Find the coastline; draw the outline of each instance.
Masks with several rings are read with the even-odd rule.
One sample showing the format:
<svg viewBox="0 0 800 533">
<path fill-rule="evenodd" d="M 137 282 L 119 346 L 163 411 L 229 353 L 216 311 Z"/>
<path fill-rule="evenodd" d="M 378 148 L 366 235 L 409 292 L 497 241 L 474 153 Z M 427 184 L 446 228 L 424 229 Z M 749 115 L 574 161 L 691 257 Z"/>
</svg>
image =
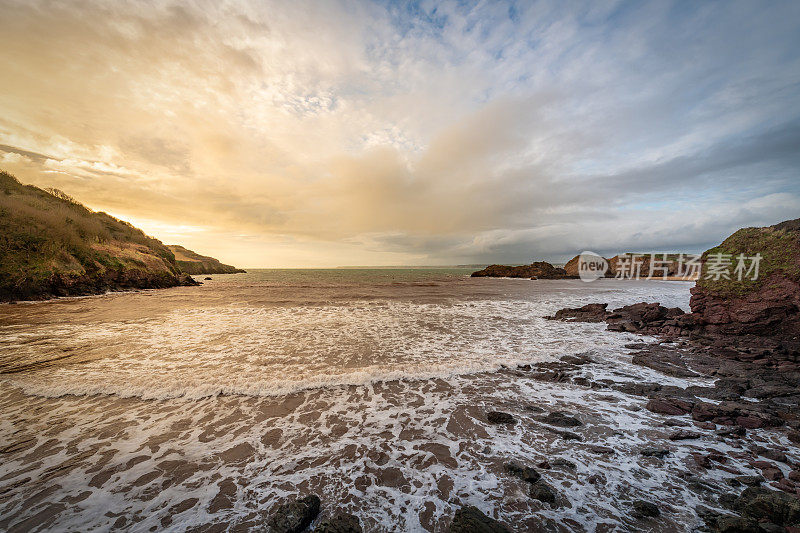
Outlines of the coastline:
<svg viewBox="0 0 800 533">
<path fill-rule="evenodd" d="M 453 385 L 436 378 L 413 383 L 394 381 L 371 384 L 378 411 L 407 413 L 406 429 L 432 442 L 445 431 L 463 435 L 464 442 L 473 442 L 476 465 L 466 468 L 446 446 L 410 456 L 429 459 L 428 466 L 403 460 L 404 452 L 390 452 L 380 440 L 373 443 L 386 459 L 376 457 L 368 486 L 397 486 L 394 492 L 433 471 L 457 481 L 449 491 L 458 494 L 446 507 L 438 508 L 419 523 L 432 531 L 446 531 L 454 513 L 464 505 L 476 505 L 485 515 L 499 517 L 516 531 L 527 527 L 549 529 L 569 518 L 580 519 L 578 493 L 595 494 L 586 501 L 614 503 L 616 511 L 604 520 L 630 531 L 670 525 L 685 531 L 720 513 L 729 513 L 718 499 L 735 488 L 726 481 L 777 467 L 787 479 L 799 458 L 783 430 L 758 428 L 724 434 L 725 426 L 692 420 L 684 414 L 665 414 L 646 409 L 653 393 L 716 395 L 719 391 L 710 376 L 678 377 L 644 366 L 633 376 L 628 365 L 581 355 L 458 378 L 458 388 L 479 387 L 473 405 L 460 405 L 441 423 L 428 428 L 429 421 L 449 411 L 448 403 L 410 425 L 415 410 L 427 410 L 431 399 L 448 397 Z M 271 460 L 269 450 L 278 451 L 296 431 L 318 432 L 301 419 L 317 409 L 313 406 L 365 393 L 363 386 L 344 386 L 312 391 L 301 391 L 279 398 L 241 398 L 226 396 L 202 399 L 191 410 L 199 414 L 234 408 L 254 415 L 270 406 L 267 417 L 255 417 L 249 429 L 270 446 L 265 450 L 240 440 L 209 441 L 209 454 L 235 470 Z M 296 491 L 287 491 L 266 507 L 256 506 L 240 525 L 266 523 L 282 503 L 319 493 L 323 507 L 314 524 L 344 509 L 360 517 L 365 531 L 386 531 L 383 521 L 397 519 L 366 511 L 366 506 L 382 505 L 380 493 L 361 501 L 341 499 L 351 485 L 366 481 L 331 478 L 333 470 L 316 482 L 302 481 L 312 464 L 283 471 L 286 457 L 267 469 L 279 478 L 299 476 Z M 158 439 L 149 445 L 154 458 L 133 464 L 124 456 L 95 471 L 91 457 L 69 459 L 65 466 L 43 464 L 52 479 L 86 468 L 90 487 L 128 478 L 136 494 L 135 481 L 159 464 L 159 479 L 204 479 L 204 461 L 168 468 L 169 450 L 159 451 Z M 658 502 L 661 518 L 637 518 L 632 515 L 636 493 L 613 495 L 627 484 L 637 485 L 647 478 L 629 478 L 625 472 L 634 464 L 667 482 L 669 496 Z M 205 504 L 223 516 L 239 499 L 225 483 L 217 483 L 218 489 L 192 503 L 195 515 L 174 507 L 181 499 L 166 495 L 173 503 L 153 518 L 163 527 L 179 519 L 191 524 L 204 515 L 198 511 Z M 94 398 L 67 397 L 67 404 L 95 411 L 147 411 L 166 407 L 161 401 L 98 396 Z M 505 495 L 495 502 L 473 500 L 463 485 L 473 468 L 484 468 Z M 531 483 L 508 472 L 508 464 L 515 463 L 534 468 L 559 497 L 553 504 L 527 498 Z M 21 435 L 1 451 L 13 463 L 35 451 L 38 443 Z M 349 439 L 361 447 L 361 432 L 383 431 L 382 417 L 371 420 Z M 346 448 L 327 437 L 315 453 L 333 453 L 333 463 Z M 672 502 L 687 486 L 701 508 L 684 508 Z M 188 427 L 164 433 L 175 446 L 192 433 Z M 516 423 L 490 423 L 487 414 L 496 411 L 510 414 Z M 786 454 L 788 463 L 767 459 L 756 446 Z M 666 345 L 655 342 L 630 345 L 633 355 Z M 692 352 L 679 344 L 665 346 L 691 361 Z M 57 514 L 45 514 L 25 524 L 47 524 Z M 345 438 L 354 428 L 342 412 L 342 429 Z M 526 504 L 517 510 L 508 504 L 522 497 L 524 492 Z M 399 397 L 411 398 L 410 411 L 400 408 Z M 53 453 L 42 447 L 36 454 L 43 461 Z M 692 434 L 678 441 L 669 438 L 682 430 Z M 139 527 L 154 522 L 141 515 Z M 46 405 L 47 399 L 38 399 L 31 406 Z M 771 467 L 753 462 L 769 460 Z M 47 424 L 49 416 L 33 425 Z M 509 395 L 513 389 L 527 393 Z M 430 397 L 423 402 L 420 393 Z"/>
</svg>

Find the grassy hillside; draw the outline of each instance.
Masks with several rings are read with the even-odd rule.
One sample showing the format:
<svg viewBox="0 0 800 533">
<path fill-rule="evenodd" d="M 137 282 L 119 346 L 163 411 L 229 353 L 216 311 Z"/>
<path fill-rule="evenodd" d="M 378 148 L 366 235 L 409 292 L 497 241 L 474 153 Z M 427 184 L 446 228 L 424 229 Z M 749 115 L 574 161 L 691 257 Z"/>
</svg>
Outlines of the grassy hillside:
<svg viewBox="0 0 800 533">
<path fill-rule="evenodd" d="M 244 271 L 233 266 L 224 264 L 212 257 L 200 255 L 179 245 L 166 245 L 173 252 L 177 264 L 182 271 L 192 275 L 209 274 L 222 274 L 243 273 Z"/>
<path fill-rule="evenodd" d="M 140 230 L 103 212 L 93 212 L 59 191 L 23 185 L 8 173 L 0 172 L 0 301 L 47 298 L 57 296 L 93 294 L 113 290 L 135 288 L 158 288 L 193 283 L 190 277 L 181 272 L 171 251 L 159 241 L 147 236 Z"/>
<path fill-rule="evenodd" d="M 776 276 L 789 279 L 796 283 L 800 281 L 800 218 L 763 228 L 742 228 L 726 239 L 718 246 L 703 253 L 704 262 L 702 275 L 697 283 L 697 287 L 717 297 L 733 298 L 742 297 L 761 288 L 767 280 Z M 751 257 L 758 253 L 762 256 L 759 266 L 759 276 L 754 281 L 751 276 L 743 276 L 743 280 L 738 280 L 734 273 L 739 254 Z M 730 271 L 730 279 L 707 279 L 710 258 L 714 254 L 724 254 L 731 260 Z M 748 259 L 746 266 L 750 264 Z"/>
</svg>

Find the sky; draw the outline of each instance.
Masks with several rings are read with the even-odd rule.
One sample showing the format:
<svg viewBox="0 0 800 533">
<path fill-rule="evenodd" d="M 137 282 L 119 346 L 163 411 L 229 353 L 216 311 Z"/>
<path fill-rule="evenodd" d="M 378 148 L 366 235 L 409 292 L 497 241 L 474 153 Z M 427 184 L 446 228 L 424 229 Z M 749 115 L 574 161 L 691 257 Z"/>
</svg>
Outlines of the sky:
<svg viewBox="0 0 800 533">
<path fill-rule="evenodd" d="M 348 265 L 427 265 L 563 261 L 587 249 L 609 255 L 627 251 L 703 251 L 742 226 L 761 226 L 800 216 L 800 2 L 713 1 L 693 2 L 551 1 L 523 2 L 211 1 L 207 2 L 0 0 L 0 168 L 33 185 L 59 188 L 91 208 L 125 219 L 153 236 L 242 267 L 328 267 Z"/>
</svg>

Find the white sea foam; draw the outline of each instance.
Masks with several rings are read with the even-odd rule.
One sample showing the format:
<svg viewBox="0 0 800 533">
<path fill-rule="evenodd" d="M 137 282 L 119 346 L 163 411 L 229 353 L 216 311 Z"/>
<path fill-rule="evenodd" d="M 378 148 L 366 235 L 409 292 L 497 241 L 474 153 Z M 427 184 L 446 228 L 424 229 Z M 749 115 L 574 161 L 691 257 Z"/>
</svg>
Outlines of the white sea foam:
<svg viewBox="0 0 800 533">
<path fill-rule="evenodd" d="M 67 362 L 0 379 L 0 446 L 15 446 L 21 451 L 5 453 L 0 480 L 0 530 L 35 523 L 38 527 L 74 531 L 118 529 L 183 531 L 213 523 L 235 526 L 262 525 L 271 508 L 302 491 L 321 495 L 324 515 L 335 509 L 356 514 L 368 532 L 437 530 L 460 505 L 471 504 L 524 532 L 543 520 L 548 530 L 594 530 L 604 523 L 624 531 L 643 531 L 650 527 L 627 516 L 631 500 L 643 497 L 660 503 L 665 515 L 651 530 L 688 531 L 698 523 L 695 504 L 715 506 L 713 489 L 708 497 L 688 489 L 684 478 L 690 451 L 703 451 L 712 441 L 685 442 L 662 462 L 638 456 L 638 447 L 655 444 L 670 447 L 662 417 L 642 409 L 642 400 L 611 390 L 596 391 L 570 384 L 537 382 L 514 372 L 516 364 L 553 359 L 566 354 L 587 353 L 597 362 L 582 366 L 579 374 L 592 380 L 649 381 L 685 386 L 709 381 L 672 378 L 632 364 L 623 345 L 641 337 L 607 332 L 601 324 L 566 324 L 542 319 L 559 308 L 599 301 L 619 305 L 648 300 L 687 307 L 687 284 L 560 284 L 536 294 L 462 298 L 351 300 L 347 302 L 256 305 L 249 301 L 183 302 L 151 314 L 90 313 L 103 299 L 64 304 L 78 318 L 58 325 L 47 319 L 2 325 L 0 356 L 42 361 L 61 353 L 72 354 Z M 576 470 L 543 470 L 544 477 L 570 503 L 553 509 L 527 497 L 527 485 L 504 474 L 502 463 L 511 460 L 533 465 L 559 456 L 575 462 Z M 565 441 L 542 426 L 537 409 L 570 411 L 583 421 L 584 442 Z M 491 426 L 484 419 L 488 410 L 511 411 L 521 422 L 513 427 Z M 235 486 L 229 505 L 216 505 L 223 481 Z M 766 443 L 787 444 L 776 433 L 755 431 Z M 724 473 L 716 469 L 703 476 L 722 487 Z M 596 455 L 593 444 L 613 447 L 614 456 Z M 177 516 L 171 507 L 186 500 L 194 504 Z M 507 291 L 507 280 L 489 280 L 495 291 Z M 601 474 L 606 482 L 592 486 L 587 477 Z M 725 442 L 712 442 L 718 451 L 732 451 Z M 729 465 L 748 470 L 745 462 L 732 459 Z M 43 500 L 34 498 L 47 486 L 51 492 Z"/>
<path fill-rule="evenodd" d="M 149 399 L 184 398 L 193 399 L 222 394 L 273 396 L 314 388 L 339 385 L 359 385 L 379 380 L 425 379 L 494 370 L 501 367 L 550 359 L 591 349 L 613 353 L 635 337 L 624 335 L 606 336 L 603 325 L 571 324 L 545 320 L 543 316 L 566 304 L 578 305 L 601 295 L 555 295 L 547 301 L 511 300 L 484 300 L 426 303 L 396 301 L 351 303 L 344 305 L 316 305 L 257 307 L 242 305 L 177 309 L 155 319 L 130 320 L 92 324 L 44 325 L 5 336 L 0 349 L 17 357 L 25 353 L 32 361 L 62 349 L 84 362 L 77 366 L 63 365 L 46 372 L 19 374 L 8 379 L 28 393 L 46 396 L 108 394 Z"/>
</svg>

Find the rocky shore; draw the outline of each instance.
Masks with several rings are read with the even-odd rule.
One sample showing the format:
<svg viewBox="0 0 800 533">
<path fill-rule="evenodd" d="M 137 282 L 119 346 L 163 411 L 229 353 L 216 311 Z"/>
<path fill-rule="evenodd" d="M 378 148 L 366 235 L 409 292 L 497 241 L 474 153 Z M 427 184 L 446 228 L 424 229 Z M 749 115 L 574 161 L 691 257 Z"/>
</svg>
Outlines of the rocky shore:
<svg viewBox="0 0 800 533">
<path fill-rule="evenodd" d="M 597 362 L 588 356 L 563 356 L 559 361 L 527 365 L 505 370 L 513 377 L 545 382 L 570 383 L 579 388 L 615 391 L 639 397 L 643 409 L 664 417 L 663 425 L 671 428 L 666 441 L 656 441 L 638 451 L 658 469 L 659 461 L 689 446 L 684 477 L 687 490 L 698 494 L 702 502 L 694 510 L 703 523 L 696 527 L 686 523 L 686 530 L 720 533 L 800 533 L 800 462 L 795 450 L 767 444 L 759 431 L 782 432 L 785 442 L 800 446 L 800 316 L 798 312 L 800 249 L 800 219 L 765 228 L 748 228 L 733 235 L 719 247 L 732 255 L 762 250 L 768 261 L 763 280 L 738 286 L 726 278 L 712 282 L 703 277 L 692 290 L 691 313 L 647 301 L 610 310 L 607 303 L 594 303 L 560 310 L 547 319 L 570 322 L 605 323 L 609 331 L 645 335 L 648 341 L 628 344 L 632 363 L 669 377 L 705 379 L 711 386 L 692 385 L 684 387 L 647 380 L 621 382 L 589 378 L 581 369 Z M 550 469 L 576 468 L 568 459 L 557 457 L 534 465 L 510 460 L 502 466 L 507 476 L 527 484 L 529 497 L 552 509 L 573 505 L 547 480 Z M 530 407 L 525 421 L 566 441 L 583 442 L 582 421 L 574 413 Z M 312 523 L 320 507 L 316 496 L 276 508 L 272 520 L 272 532 L 301 532 Z M 443 520 L 451 533 L 482 532 L 507 532 L 517 528 L 515 524 L 504 524 L 467 504 Z M 566 271 L 543 262 L 517 267 L 494 265 L 472 275 L 555 279 L 567 276 Z M 629 517 L 641 523 L 641 529 L 660 530 L 661 504 L 643 497 L 630 502 Z M 357 517 L 336 517 L 336 528 L 331 528 L 329 519 L 313 531 L 361 532 Z M 494 410 L 485 412 L 485 424 L 514 427 L 522 421 L 512 412 Z M 611 447 L 589 444 L 590 453 L 612 456 L 618 452 Z M 709 472 L 723 472 L 726 487 L 720 490 L 705 474 Z M 588 484 L 605 484 L 602 474 L 587 477 Z"/>
</svg>

